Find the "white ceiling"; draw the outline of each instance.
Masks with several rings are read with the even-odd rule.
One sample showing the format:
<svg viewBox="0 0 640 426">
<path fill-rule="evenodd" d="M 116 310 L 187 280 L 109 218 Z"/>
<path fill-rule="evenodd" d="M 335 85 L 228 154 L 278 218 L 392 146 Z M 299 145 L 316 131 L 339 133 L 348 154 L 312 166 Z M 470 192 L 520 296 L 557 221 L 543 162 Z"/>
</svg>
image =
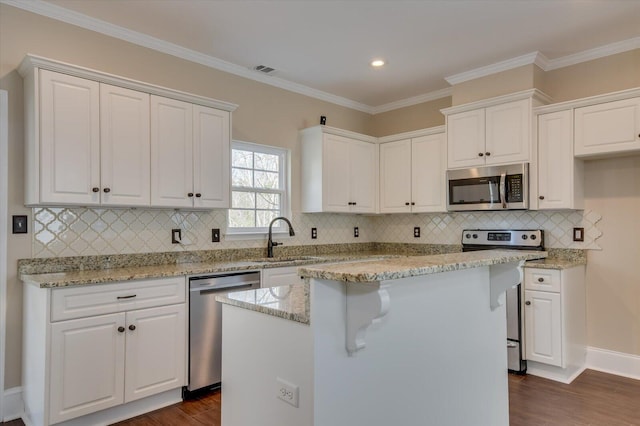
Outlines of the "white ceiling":
<svg viewBox="0 0 640 426">
<path fill-rule="evenodd" d="M 328 0 L 323 1 L 237 0 L 46 0 L 33 2 L 64 12 L 60 7 L 94 18 L 109 23 L 189 49 L 227 67 L 248 70 L 259 64 L 268 65 L 278 71 L 269 79 L 343 98 L 369 108 L 390 105 L 409 98 L 441 92 L 450 86 L 446 78 L 525 55 L 530 64 L 536 51 L 545 63 L 561 63 L 562 58 L 616 43 L 619 49 L 640 48 L 640 0 L 448 0 L 402 1 Z M 374 69 L 368 65 L 373 58 L 384 58 L 388 63 L 383 69 Z M 24 0 L 4 1 L 14 5 Z"/>
</svg>

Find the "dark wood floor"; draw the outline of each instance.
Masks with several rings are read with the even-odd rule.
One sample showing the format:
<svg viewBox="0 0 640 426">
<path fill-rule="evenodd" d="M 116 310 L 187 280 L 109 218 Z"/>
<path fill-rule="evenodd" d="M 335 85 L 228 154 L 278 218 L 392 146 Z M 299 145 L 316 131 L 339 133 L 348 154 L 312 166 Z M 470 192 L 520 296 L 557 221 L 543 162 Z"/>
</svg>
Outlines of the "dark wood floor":
<svg viewBox="0 0 640 426">
<path fill-rule="evenodd" d="M 510 406 L 510 426 L 640 426 L 640 381 L 587 370 L 570 385 L 566 385 L 533 376 L 509 376 Z M 220 425 L 220 393 L 216 392 L 203 397 L 164 408 L 117 424 L 119 426 L 183 426 Z M 23 426 L 20 420 L 1 424 L 5 426 Z"/>
</svg>

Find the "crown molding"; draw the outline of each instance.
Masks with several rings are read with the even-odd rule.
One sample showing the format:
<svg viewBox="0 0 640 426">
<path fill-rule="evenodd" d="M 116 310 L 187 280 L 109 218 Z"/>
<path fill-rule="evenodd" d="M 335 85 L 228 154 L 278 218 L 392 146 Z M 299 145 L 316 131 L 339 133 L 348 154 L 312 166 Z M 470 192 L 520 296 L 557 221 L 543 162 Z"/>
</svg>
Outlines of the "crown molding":
<svg viewBox="0 0 640 426">
<path fill-rule="evenodd" d="M 640 48 L 640 37 L 629 39 L 588 50 L 551 60 L 549 62 L 546 68 L 541 68 L 545 71 L 549 71 L 605 57 L 620 53 L 622 53 Z"/>
<path fill-rule="evenodd" d="M 533 52 L 489 65 L 460 73 L 444 78 L 449 84 L 454 85 L 486 76 L 509 70 L 531 64 L 535 64 L 542 68 L 548 63 L 548 59 L 539 52 Z"/>
<path fill-rule="evenodd" d="M 533 108 L 533 111 L 536 115 L 583 107 L 598 104 L 615 101 L 638 97 L 640 97 L 640 87 L 639 87 L 613 92 L 572 100 L 556 103 L 548 105 L 544 105 Z"/>
<path fill-rule="evenodd" d="M 40 0 L 0 0 L 1 3 L 109 36 L 163 53 L 215 69 L 306 96 L 373 115 L 426 102 L 452 95 L 452 88 L 447 88 L 417 96 L 377 106 L 372 106 L 277 77 L 265 75 L 245 67 L 134 31 Z M 541 52 L 533 52 L 493 64 L 450 76 L 444 78 L 451 86 L 456 84 L 526 65 L 535 64 L 544 71 L 553 70 L 627 51 L 640 48 L 640 36 L 552 60 L 548 59 Z"/>
<path fill-rule="evenodd" d="M 432 92 L 392 102 L 378 106 L 372 108 L 372 113 L 373 115 L 414 105 L 427 102 L 438 99 L 452 96 L 452 88 L 450 87 Z"/>
<path fill-rule="evenodd" d="M 535 100 L 543 104 L 547 104 L 552 102 L 552 98 L 551 98 L 543 92 L 537 89 L 529 89 L 517 92 L 486 99 L 479 100 L 473 102 L 442 109 L 440 111 L 446 116 L 457 113 L 504 104 L 510 102 L 526 99 L 530 99 Z"/>
<path fill-rule="evenodd" d="M 199 64 L 222 71 L 300 94 L 370 114 L 372 113 L 372 107 L 355 101 L 273 76 L 268 76 L 247 68 L 171 43 L 82 14 L 64 8 L 41 0 L 22 1 L 18 0 L 0 0 L 1 3 L 96 32 Z"/>
</svg>

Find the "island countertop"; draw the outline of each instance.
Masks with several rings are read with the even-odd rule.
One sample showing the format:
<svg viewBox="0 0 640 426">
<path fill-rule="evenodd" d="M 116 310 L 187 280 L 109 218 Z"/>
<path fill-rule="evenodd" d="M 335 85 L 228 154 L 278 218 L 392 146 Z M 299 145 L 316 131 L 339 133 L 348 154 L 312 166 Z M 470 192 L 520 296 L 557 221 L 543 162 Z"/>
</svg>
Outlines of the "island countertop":
<svg viewBox="0 0 640 426">
<path fill-rule="evenodd" d="M 423 256 L 417 256 L 336 264 L 328 265 L 319 265 L 311 267 L 301 267 L 299 272 L 302 277 L 348 282 L 376 282 L 451 271 L 520 261 L 546 258 L 549 253 L 542 251 L 501 250 L 487 250 L 483 251 L 464 252 Z"/>
</svg>

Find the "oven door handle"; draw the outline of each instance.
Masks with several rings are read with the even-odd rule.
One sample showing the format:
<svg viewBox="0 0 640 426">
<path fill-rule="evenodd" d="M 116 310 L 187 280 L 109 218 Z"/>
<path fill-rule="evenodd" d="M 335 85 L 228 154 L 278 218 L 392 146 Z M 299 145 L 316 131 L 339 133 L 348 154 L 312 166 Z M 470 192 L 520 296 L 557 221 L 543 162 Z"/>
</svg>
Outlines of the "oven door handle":
<svg viewBox="0 0 640 426">
<path fill-rule="evenodd" d="M 500 196 L 500 200 L 503 209 L 507 209 L 506 194 L 506 172 L 503 172 L 500 176 L 499 192 Z"/>
</svg>

